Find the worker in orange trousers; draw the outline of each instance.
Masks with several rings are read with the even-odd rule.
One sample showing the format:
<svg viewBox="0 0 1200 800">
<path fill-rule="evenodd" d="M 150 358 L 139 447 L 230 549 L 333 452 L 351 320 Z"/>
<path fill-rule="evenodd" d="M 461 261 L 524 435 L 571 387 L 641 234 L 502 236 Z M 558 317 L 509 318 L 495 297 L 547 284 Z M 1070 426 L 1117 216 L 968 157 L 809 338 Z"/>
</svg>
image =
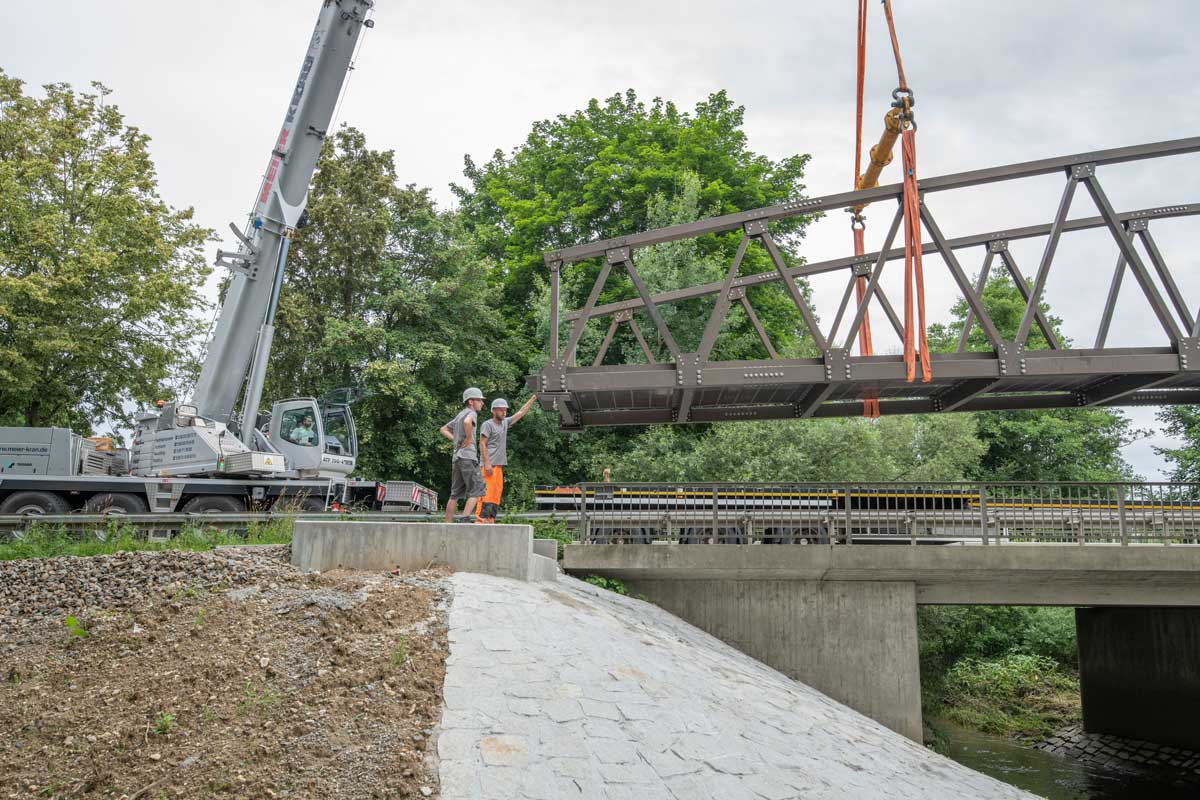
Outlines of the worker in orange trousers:
<svg viewBox="0 0 1200 800">
<path fill-rule="evenodd" d="M 496 398 L 491 404 L 491 418 L 483 422 L 479 429 L 482 460 L 481 471 L 487 489 L 477 509 L 477 523 L 494 523 L 501 503 L 504 483 L 504 470 L 507 465 L 507 437 L 508 429 L 522 419 L 532 407 L 536 399 L 534 393 L 512 417 L 508 417 L 508 402 L 503 398 Z"/>
</svg>

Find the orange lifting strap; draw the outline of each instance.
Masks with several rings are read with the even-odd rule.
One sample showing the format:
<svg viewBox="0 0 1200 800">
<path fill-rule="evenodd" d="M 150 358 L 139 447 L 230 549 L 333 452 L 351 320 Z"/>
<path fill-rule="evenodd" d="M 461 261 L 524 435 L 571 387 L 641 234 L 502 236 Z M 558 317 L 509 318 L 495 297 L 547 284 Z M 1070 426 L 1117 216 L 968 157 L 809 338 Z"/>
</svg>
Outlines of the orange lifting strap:
<svg viewBox="0 0 1200 800">
<path fill-rule="evenodd" d="M 892 153 L 897 137 L 901 140 L 904 191 L 903 196 L 905 263 L 904 359 L 907 379 L 911 383 L 915 378 L 916 353 L 919 346 L 923 382 L 928 382 L 932 376 L 927 340 L 923 272 L 921 257 L 922 244 L 919 195 L 916 173 L 915 125 L 912 112 L 913 94 L 907 84 L 900 55 L 890 0 L 882 0 L 897 68 L 899 86 L 893 93 L 894 101 L 884 120 L 885 127 L 878 144 L 870 150 L 871 161 L 865 173 L 860 174 L 862 147 L 862 115 L 865 69 L 866 27 L 866 0 L 859 0 L 858 10 L 856 126 L 855 189 L 876 187 L 882 168 L 892 161 Z M 863 232 L 866 224 L 861 214 L 863 206 L 851 208 L 855 255 L 862 255 L 865 251 Z M 863 356 L 873 353 L 868 315 L 864 315 L 860 336 L 860 351 Z M 869 398 L 864 401 L 864 416 L 879 417 L 878 399 Z M 861 304 L 866 288 L 865 276 L 856 281 L 856 297 Z M 918 324 L 914 325 L 914 295 Z"/>
<path fill-rule="evenodd" d="M 860 173 L 862 149 L 862 128 L 866 39 L 866 0 L 859 0 L 858 15 L 857 46 L 856 137 L 854 167 L 854 188 L 861 188 L 863 177 Z M 852 227 L 854 254 L 859 257 L 865 253 L 864 234 L 865 223 L 860 207 L 853 209 Z M 874 354 L 873 348 L 869 313 L 864 313 L 859 334 L 860 355 L 867 356 Z M 864 401 L 863 416 L 877 419 L 880 415 L 878 400 L 869 396 Z M 866 278 L 860 276 L 855 283 L 856 301 L 861 305 L 866 292 L 867 283 Z M 872 168 L 876 161 L 876 149 L 872 148 Z M 891 161 L 890 146 L 887 150 L 887 159 Z"/>
</svg>

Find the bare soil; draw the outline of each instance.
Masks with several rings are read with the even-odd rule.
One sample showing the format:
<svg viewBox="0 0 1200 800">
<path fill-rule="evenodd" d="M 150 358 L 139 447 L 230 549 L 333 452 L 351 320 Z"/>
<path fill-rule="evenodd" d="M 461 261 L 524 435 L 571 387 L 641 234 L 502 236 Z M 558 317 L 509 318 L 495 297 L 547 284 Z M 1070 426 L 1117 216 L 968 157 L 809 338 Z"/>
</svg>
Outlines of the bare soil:
<svg viewBox="0 0 1200 800">
<path fill-rule="evenodd" d="M 156 798 L 353 798 L 438 796 L 432 733 L 440 715 L 447 646 L 445 618 L 449 590 L 444 571 L 402 576 L 359 574 L 301 575 L 281 566 L 272 576 L 235 588 L 196 588 L 181 581 L 129 607 L 82 609 L 72 620 L 54 619 L 0 628 L 0 798 L 59 797 Z"/>
</svg>

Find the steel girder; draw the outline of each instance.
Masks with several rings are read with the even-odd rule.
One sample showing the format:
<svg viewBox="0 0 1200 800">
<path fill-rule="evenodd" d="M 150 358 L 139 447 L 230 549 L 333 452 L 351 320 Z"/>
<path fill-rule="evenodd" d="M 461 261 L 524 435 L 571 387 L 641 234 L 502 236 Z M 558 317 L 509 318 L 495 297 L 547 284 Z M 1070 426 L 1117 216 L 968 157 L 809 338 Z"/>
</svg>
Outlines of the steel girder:
<svg viewBox="0 0 1200 800">
<path fill-rule="evenodd" d="M 849 416 L 862 414 L 864 398 L 878 398 L 881 413 L 918 413 L 1200 402 L 1200 313 L 1192 314 L 1148 228 L 1151 220 L 1200 214 L 1200 203 L 1169 205 L 1117 213 L 1100 185 L 1098 166 L 1200 152 L 1200 137 L 1079 154 L 920 180 L 921 216 L 927 238 L 923 253 L 941 255 L 969 312 L 955 351 L 931 353 L 931 380 L 908 382 L 901 355 L 851 355 L 872 301 L 899 335 L 903 324 L 879 282 L 886 264 L 903 258 L 903 249 L 892 246 L 902 221 L 900 184 L 790 202 L 545 253 L 551 275 L 550 337 L 547 366 L 527 380 L 546 410 L 556 412 L 565 431 L 589 426 Z M 1119 254 L 1093 348 L 1063 348 L 1039 306 L 1060 239 L 1066 233 L 1107 228 Z M 947 239 L 923 198 L 931 193 L 1055 173 L 1066 178 L 1057 213 L 1049 223 Z M 882 248 L 874 253 L 790 266 L 770 232 L 771 221 L 884 201 L 898 204 Z M 638 248 L 738 229 L 743 235 L 722 281 L 651 294 L 633 261 Z M 782 283 L 798 315 L 797 329 L 821 356 L 812 358 L 780 358 L 747 296 L 747 288 Z M 1106 347 L 1108 333 L 1125 272 L 1131 273 L 1164 336 L 1159 347 Z M 1014 281 L 1026 303 L 1016 338 L 1005 341 L 982 303 L 982 289 L 997 259 Z M 761 360 L 715 361 L 709 359 L 729 311 L 741 307 L 769 357 Z M 661 312 L 665 305 L 716 295 L 696 351 L 683 352 Z M 846 289 L 826 333 L 795 279 L 839 271 L 847 276 Z M 570 264 L 601 256 L 602 266 L 583 307 L 563 315 L 559 307 L 562 270 Z M 620 325 L 628 325 L 648 363 L 603 364 Z M 599 318 L 608 321 L 607 333 L 589 366 L 576 364 L 576 352 L 588 322 Z M 1043 255 L 1032 274 L 1022 273 L 1008 247 L 1010 241 L 1044 238 Z M 606 281 L 623 269 L 638 297 L 597 305 Z M 749 247 L 762 247 L 773 268 L 770 272 L 738 275 Z M 985 251 L 981 272 L 973 284 L 959 260 L 959 252 L 976 247 Z M 1100 215 L 1070 219 L 1069 212 L 1079 187 L 1091 197 Z M 636 318 L 646 316 L 670 361 L 658 362 Z M 993 349 L 986 352 L 967 351 L 968 335 L 978 326 Z M 1050 349 L 1028 350 L 1028 338 L 1036 325 Z M 850 304 L 857 277 L 869 279 L 861 301 Z M 565 348 L 561 347 L 559 331 L 563 322 L 571 324 Z"/>
</svg>

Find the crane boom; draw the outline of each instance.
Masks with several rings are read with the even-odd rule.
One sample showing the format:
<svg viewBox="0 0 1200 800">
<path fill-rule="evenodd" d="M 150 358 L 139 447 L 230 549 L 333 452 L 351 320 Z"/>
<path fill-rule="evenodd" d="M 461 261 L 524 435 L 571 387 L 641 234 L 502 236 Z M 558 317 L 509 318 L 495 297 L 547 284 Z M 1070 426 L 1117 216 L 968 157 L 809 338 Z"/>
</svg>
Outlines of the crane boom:
<svg viewBox="0 0 1200 800">
<path fill-rule="evenodd" d="M 273 321 L 289 240 L 305 209 L 308 189 L 324 139 L 349 69 L 362 27 L 372 25 L 367 17 L 374 0 L 324 0 L 256 200 L 252 217 L 239 237 L 241 244 L 236 252 L 218 251 L 218 264 L 234 270 L 202 367 L 192 401 L 201 416 L 228 424 L 242 386 L 247 384 L 243 407 L 251 424 L 242 426 L 242 440 L 252 447 L 253 418 L 257 413 L 273 331 Z M 254 367 L 247 380 L 253 355 Z"/>
</svg>

